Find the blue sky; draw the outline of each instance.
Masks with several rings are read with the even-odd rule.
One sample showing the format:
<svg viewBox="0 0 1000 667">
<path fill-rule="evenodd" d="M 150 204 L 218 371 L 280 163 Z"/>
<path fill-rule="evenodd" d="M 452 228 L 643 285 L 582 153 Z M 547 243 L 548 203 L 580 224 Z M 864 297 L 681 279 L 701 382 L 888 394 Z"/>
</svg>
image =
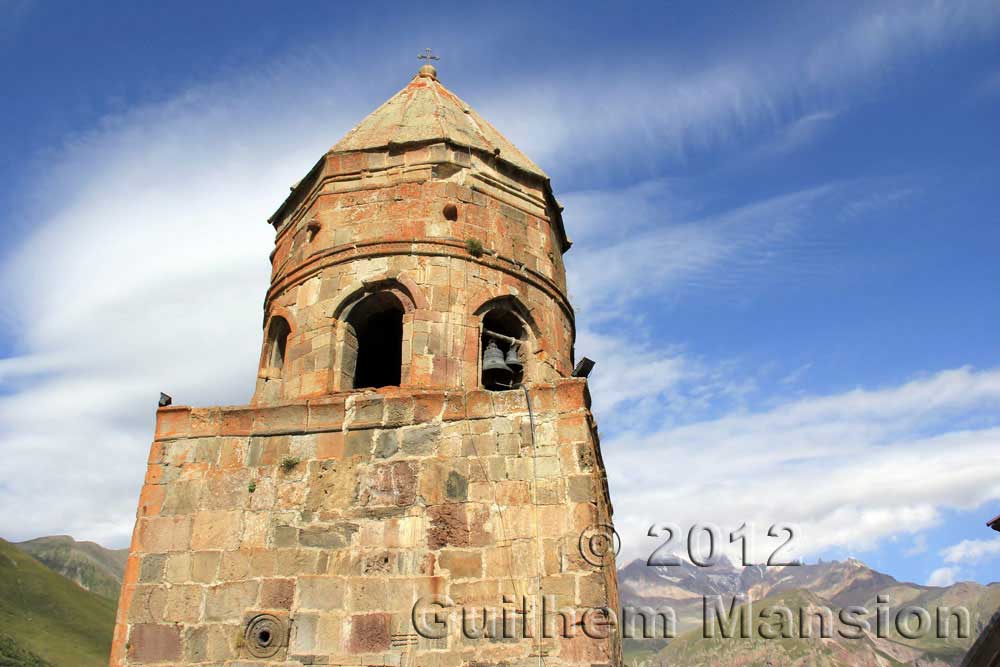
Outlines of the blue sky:
<svg viewBox="0 0 1000 667">
<path fill-rule="evenodd" d="M 972 0 L 946 3 L 698 3 L 640 6 L 505 4 L 501 12 L 448 3 L 345 7 L 321 3 L 103 3 L 100 8 L 16 1 L 0 4 L 0 76 L 8 93 L 0 111 L 5 160 L 0 162 L 0 356 L 0 504 L 17 510 L 0 519 L 0 535 L 16 540 L 60 531 L 118 546 L 126 544 L 152 426 L 153 400 L 162 388 L 190 404 L 242 403 L 253 388 L 271 238 L 265 219 L 323 151 L 412 77 L 425 45 L 441 53 L 440 78 L 550 173 L 574 246 L 567 259 L 579 327 L 578 351 L 599 361 L 591 381 L 625 555 L 646 557 L 655 545 L 644 531 L 653 522 L 738 524 L 789 521 L 800 526 L 799 550 L 808 558 L 854 556 L 900 578 L 922 583 L 996 579 L 1000 543 L 983 522 L 1000 511 L 1000 299 L 1000 219 L 1000 4 Z"/>
</svg>

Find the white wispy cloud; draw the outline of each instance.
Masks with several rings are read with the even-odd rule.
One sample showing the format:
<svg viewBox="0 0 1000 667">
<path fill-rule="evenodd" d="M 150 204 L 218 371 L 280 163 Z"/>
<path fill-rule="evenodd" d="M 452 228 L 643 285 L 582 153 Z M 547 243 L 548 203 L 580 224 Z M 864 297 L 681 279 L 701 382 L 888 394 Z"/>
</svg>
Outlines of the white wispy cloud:
<svg viewBox="0 0 1000 667">
<path fill-rule="evenodd" d="M 1000 556 L 1000 537 L 989 540 L 965 540 L 944 549 L 941 553 L 946 563 L 972 563 L 993 558 Z"/>
<path fill-rule="evenodd" d="M 823 134 L 827 132 L 838 116 L 838 112 L 830 110 L 822 110 L 807 114 L 795 119 L 782 127 L 774 138 L 752 153 L 754 159 L 765 157 L 776 157 L 792 153 L 818 140 Z"/>
<path fill-rule="evenodd" d="M 161 389 L 190 404 L 245 403 L 252 391 L 261 336 L 262 300 L 269 281 L 268 255 L 274 233 L 265 221 L 292 184 L 361 112 L 346 104 L 338 111 L 321 104 L 308 108 L 280 104 L 295 88 L 285 77 L 290 71 L 299 85 L 310 77 L 292 63 L 271 72 L 200 86 L 162 104 L 139 108 L 116 117 L 53 152 L 29 196 L 40 202 L 24 225 L 28 236 L 8 254 L 1 270 L 7 335 L 17 341 L 19 355 L 0 361 L 4 391 L 0 399 L 0 502 L 10 510 L 0 522 L 0 534 L 13 539 L 58 532 L 120 545 L 127 539 L 152 429 L 156 398 Z"/>
<path fill-rule="evenodd" d="M 517 95 L 505 87 L 476 90 L 477 99 L 499 126 L 506 128 L 519 146 L 545 164 L 575 163 L 575 168 L 598 173 L 627 166 L 635 172 L 648 171 L 665 158 L 683 162 L 692 152 L 758 140 L 761 129 L 779 129 L 776 156 L 806 144 L 834 122 L 839 111 L 880 93 L 880 84 L 922 58 L 956 44 L 988 38 L 1000 25 L 1000 14 L 991 0 L 926 1 L 899 3 L 868 3 L 831 17 L 827 8 L 813 8 L 811 22 L 756 40 L 747 52 L 727 52 L 724 61 L 709 52 L 698 54 L 702 62 L 698 66 L 646 58 L 622 68 L 619 63 L 580 58 L 559 72 L 518 73 Z"/>
<path fill-rule="evenodd" d="M 790 400 L 765 411 L 737 411 L 721 418 L 659 429 L 648 433 L 623 433 L 606 440 L 609 480 L 615 491 L 616 522 L 629 555 L 649 552 L 645 532 L 654 521 L 670 521 L 686 527 L 699 522 L 713 522 L 731 530 L 746 520 L 763 527 L 780 520 L 797 524 L 802 530 L 795 543 L 801 554 L 814 555 L 833 547 L 861 550 L 872 549 L 888 536 L 918 533 L 938 523 L 944 508 L 973 508 L 1000 496 L 1000 485 L 990 471 L 1000 464 L 1000 429 L 994 416 L 1000 403 L 1000 371 L 962 368 L 942 372 L 896 386 Z M 979 418 L 980 429 L 953 430 L 954 419 Z"/>
<path fill-rule="evenodd" d="M 808 80 L 826 85 L 833 81 L 850 82 L 862 77 L 876 80 L 891 68 L 909 59 L 963 40 L 982 39 L 1000 25 L 1000 13 L 992 0 L 963 0 L 956 2 L 931 0 L 926 2 L 915 2 L 865 5 L 851 22 L 833 27 L 828 36 L 814 47 L 805 61 L 804 69 Z"/>
<path fill-rule="evenodd" d="M 621 316 L 628 305 L 642 299 L 649 305 L 676 297 L 692 289 L 745 286 L 749 277 L 770 265 L 772 259 L 797 238 L 818 208 L 835 190 L 834 186 L 826 185 L 755 202 L 714 215 L 678 221 L 671 221 L 669 215 L 646 222 L 621 238 L 615 238 L 616 231 L 609 231 L 611 235 L 574 249 L 567 259 L 572 296 L 586 317 L 594 321 Z M 604 229 L 618 230 L 617 219 L 643 220 L 644 215 L 657 215 L 656 194 L 646 188 L 631 188 L 631 206 L 617 193 L 609 193 L 610 204 L 589 193 L 587 197 L 594 208 L 609 212 L 602 222 Z"/>
</svg>

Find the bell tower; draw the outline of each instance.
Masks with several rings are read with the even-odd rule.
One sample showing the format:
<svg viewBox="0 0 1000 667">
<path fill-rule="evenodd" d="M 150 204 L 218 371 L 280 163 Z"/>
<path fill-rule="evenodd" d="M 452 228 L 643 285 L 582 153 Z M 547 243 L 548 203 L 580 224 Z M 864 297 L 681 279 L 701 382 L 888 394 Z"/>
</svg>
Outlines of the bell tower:
<svg viewBox="0 0 1000 667">
<path fill-rule="evenodd" d="M 392 386 L 472 390 L 484 386 L 482 360 L 485 349 L 495 349 L 521 367 L 485 369 L 489 387 L 548 381 L 567 376 L 572 368 L 573 312 L 567 297 L 562 255 L 570 246 L 546 174 L 437 79 L 435 68 L 428 63 L 406 87 L 373 112 L 322 157 L 269 220 L 276 230 L 271 287 L 265 299 L 265 340 L 254 404 L 265 404 L 359 389 Z"/>
<path fill-rule="evenodd" d="M 620 642 L 611 626 L 619 608 L 613 556 L 586 550 L 587 535 L 610 524 L 611 506 L 585 379 L 572 377 L 574 326 L 562 259 L 570 244 L 547 175 L 441 82 L 429 60 L 412 80 L 324 154 L 268 221 L 276 231 L 271 284 L 264 301 L 263 342 L 256 385 L 250 405 L 208 408 L 160 407 L 119 607 L 111 665 L 391 665 L 395 667 L 485 665 L 559 666 L 621 664 Z"/>
</svg>

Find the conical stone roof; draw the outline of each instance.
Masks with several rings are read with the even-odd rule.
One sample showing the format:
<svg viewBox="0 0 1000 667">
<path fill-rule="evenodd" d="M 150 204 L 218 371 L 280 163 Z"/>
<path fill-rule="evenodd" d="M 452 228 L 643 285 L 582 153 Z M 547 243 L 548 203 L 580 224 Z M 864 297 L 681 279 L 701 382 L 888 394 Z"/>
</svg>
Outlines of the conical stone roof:
<svg viewBox="0 0 1000 667">
<path fill-rule="evenodd" d="M 518 149 L 472 108 L 438 81 L 433 67 L 425 66 L 410 83 L 369 115 L 332 147 L 331 152 L 363 151 L 382 148 L 393 145 L 424 143 L 443 141 L 489 154 L 523 171 L 549 180 L 544 171 Z"/>
</svg>

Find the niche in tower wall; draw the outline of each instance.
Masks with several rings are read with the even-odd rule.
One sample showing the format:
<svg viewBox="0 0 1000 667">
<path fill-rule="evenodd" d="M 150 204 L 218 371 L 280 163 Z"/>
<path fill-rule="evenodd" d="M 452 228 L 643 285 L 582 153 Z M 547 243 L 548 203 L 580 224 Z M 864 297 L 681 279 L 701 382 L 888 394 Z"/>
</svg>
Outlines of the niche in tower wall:
<svg viewBox="0 0 1000 667">
<path fill-rule="evenodd" d="M 355 338 L 357 354 L 353 376 L 353 388 L 375 388 L 400 385 L 401 379 L 403 323 L 404 307 L 397 297 L 389 292 L 379 292 L 366 297 L 351 309 L 347 322 Z"/>
</svg>

